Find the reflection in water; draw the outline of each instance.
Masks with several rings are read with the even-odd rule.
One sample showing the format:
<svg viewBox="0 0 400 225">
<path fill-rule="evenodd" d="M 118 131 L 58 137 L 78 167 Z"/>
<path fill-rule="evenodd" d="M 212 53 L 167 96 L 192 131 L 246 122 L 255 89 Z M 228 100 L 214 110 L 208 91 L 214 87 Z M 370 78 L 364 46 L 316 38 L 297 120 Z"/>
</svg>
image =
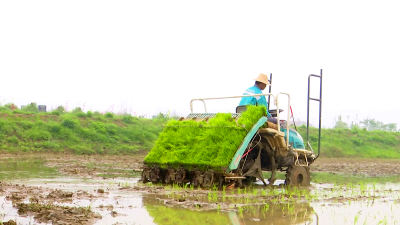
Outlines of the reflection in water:
<svg viewBox="0 0 400 225">
<path fill-rule="evenodd" d="M 266 188 L 257 185 L 250 189 L 235 189 L 231 191 L 221 192 L 183 189 L 171 187 L 163 189 L 155 187 L 149 187 L 148 191 L 160 190 L 161 195 L 145 194 L 132 187 L 137 186 L 137 179 L 88 179 L 73 177 L 66 177 L 60 174 L 53 168 L 46 167 L 43 160 L 25 160 L 5 159 L 0 161 L 0 180 L 6 180 L 13 183 L 74 192 L 85 191 L 98 197 L 75 198 L 70 206 L 89 207 L 103 217 L 94 224 L 143 224 L 147 225 L 152 224 L 228 224 L 232 225 L 253 224 L 319 224 L 372 224 L 399 224 L 400 218 L 400 184 L 383 182 L 354 184 L 313 183 L 309 188 L 284 187 Z M 36 224 L 34 218 L 19 216 L 18 211 L 5 196 L 10 194 L 3 190 L 0 194 L 0 221 L 18 220 L 18 224 Z M 108 191 L 102 195 L 96 191 L 100 188 Z M 178 203 L 183 194 L 185 202 Z M 223 210 L 217 210 L 219 204 Z M 193 206 L 198 202 L 200 207 Z"/>
<path fill-rule="evenodd" d="M 179 224 L 189 224 L 193 225 L 200 224 L 230 224 L 234 225 L 249 224 L 280 224 L 284 225 L 289 224 L 303 224 L 312 221 L 311 217 L 316 217 L 313 209 L 309 203 L 276 204 L 254 205 L 241 207 L 237 210 L 204 210 L 204 211 L 184 209 L 180 206 L 167 206 L 159 199 L 163 196 L 151 195 L 143 196 L 143 203 L 149 214 L 154 219 L 153 222 L 160 225 Z"/>
<path fill-rule="evenodd" d="M 54 177 L 60 175 L 55 168 L 46 167 L 43 160 L 39 159 L 35 160 L 11 159 L 4 159 L 0 161 L 0 180 L 8 180 L 13 179 L 11 180 L 20 179 L 31 178 L 36 177 L 34 178 L 40 177 L 44 178 L 45 177 Z"/>
</svg>

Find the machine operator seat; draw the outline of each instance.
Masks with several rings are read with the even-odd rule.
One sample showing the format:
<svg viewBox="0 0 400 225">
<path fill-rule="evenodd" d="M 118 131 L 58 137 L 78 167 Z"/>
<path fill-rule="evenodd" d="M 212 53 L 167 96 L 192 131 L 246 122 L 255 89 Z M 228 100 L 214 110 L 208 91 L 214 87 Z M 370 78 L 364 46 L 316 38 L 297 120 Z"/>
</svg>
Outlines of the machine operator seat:
<svg viewBox="0 0 400 225">
<path fill-rule="evenodd" d="M 236 113 L 244 113 L 242 112 L 246 111 L 247 107 L 246 105 L 241 105 L 243 106 L 237 106 L 236 109 Z"/>
</svg>

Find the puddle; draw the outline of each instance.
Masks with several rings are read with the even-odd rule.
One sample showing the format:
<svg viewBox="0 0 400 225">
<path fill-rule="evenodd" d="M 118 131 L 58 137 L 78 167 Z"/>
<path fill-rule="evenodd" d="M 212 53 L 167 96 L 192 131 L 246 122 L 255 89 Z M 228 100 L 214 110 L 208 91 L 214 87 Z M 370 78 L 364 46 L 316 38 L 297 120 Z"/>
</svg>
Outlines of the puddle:
<svg viewBox="0 0 400 225">
<path fill-rule="evenodd" d="M 60 190 L 73 193 L 73 197 L 67 198 L 54 198 L 54 205 L 74 207 L 84 207 L 100 215 L 102 219 L 88 220 L 86 224 L 230 224 L 234 225 L 245 224 L 394 224 L 400 222 L 400 187 L 396 179 L 384 178 L 385 183 L 378 179 L 360 180 L 357 184 L 349 181 L 337 182 L 326 182 L 330 179 L 324 173 L 318 177 L 327 181 L 311 183 L 311 187 L 299 188 L 294 187 L 286 188 L 280 186 L 285 181 L 277 180 L 273 188 L 265 188 L 260 181 L 255 186 L 242 189 L 226 190 L 222 191 L 187 188 L 172 186 L 163 187 L 155 185 L 149 186 L 138 183 L 139 178 L 135 176 L 133 172 L 127 171 L 128 176 L 115 176 L 106 179 L 101 177 L 89 178 L 61 174 L 54 168 L 45 167 L 43 160 L 26 161 L 10 160 L 2 160 L 0 164 L 0 180 L 6 180 L 9 185 L 3 185 L 0 191 L 0 221 L 14 220 L 19 224 L 40 224 L 34 219 L 34 215 L 21 216 L 13 205 L 15 202 L 10 197 L 13 193 L 28 195 L 22 199 L 22 203 L 30 203 L 30 194 L 40 191 L 37 197 L 41 200 L 46 201 L 46 197 L 54 190 Z"/>
<path fill-rule="evenodd" d="M 398 224 L 400 221 L 400 216 L 398 212 L 400 212 L 400 204 L 392 201 L 371 201 L 362 201 L 339 203 L 313 203 L 311 204 L 315 211 L 316 215 L 318 215 L 318 218 L 314 219 L 315 224 Z"/>
<path fill-rule="evenodd" d="M 144 205 L 150 214 L 150 216 L 154 218 L 153 223 L 156 224 L 188 224 L 188 220 L 192 224 L 230 224 L 234 225 L 245 224 L 303 224 L 306 222 L 311 221 L 314 215 L 313 210 L 309 203 L 297 203 L 288 208 L 287 205 L 281 204 L 272 204 L 267 207 L 264 205 L 258 205 L 236 209 L 203 211 L 183 209 L 178 207 L 170 206 L 166 206 L 155 196 L 143 196 Z"/>
<path fill-rule="evenodd" d="M 17 180 L 12 184 L 28 187 L 39 187 L 46 191 L 41 194 L 46 195 L 52 190 L 61 190 L 67 192 L 73 192 L 75 197 L 68 201 L 54 201 L 53 204 L 57 205 L 75 207 L 84 207 L 89 208 L 94 212 L 100 214 L 103 218 L 96 224 L 110 224 L 118 222 L 117 216 L 131 215 L 141 211 L 146 211 L 142 206 L 142 193 L 128 193 L 123 191 L 119 191 L 119 187 L 132 186 L 138 182 L 139 178 L 106 180 L 96 179 L 89 179 L 69 177 L 58 177 L 56 178 L 32 178 L 25 180 Z M 7 221 L 11 219 L 15 221 L 19 224 L 37 224 L 32 217 L 25 217 L 19 216 L 17 209 L 12 207 L 12 201 L 7 200 L 6 197 L 0 194 L 0 221 Z M 147 224 L 146 221 L 138 220 L 135 224 Z M 85 193 L 82 197 L 78 197 L 80 193 Z M 29 204 L 29 199 L 22 201 Z M 105 193 L 99 193 L 99 190 L 103 190 Z M 129 218 L 122 221 L 129 222 Z"/>
<path fill-rule="evenodd" d="M 371 176 L 355 174 L 332 173 L 323 172 L 319 172 L 317 173 L 311 173 L 311 180 L 315 183 L 325 183 L 346 184 L 355 184 L 376 183 L 385 183 L 389 182 L 398 183 L 400 182 L 400 176 L 396 175 L 380 176 Z"/>
<path fill-rule="evenodd" d="M 27 161 L 12 159 L 4 159 L 0 161 L 0 180 L 10 180 L 25 179 L 41 177 L 54 177 L 62 175 L 55 168 L 51 168 L 44 165 L 44 161 L 39 159 L 31 161 Z"/>
<path fill-rule="evenodd" d="M 138 178 L 132 179 L 115 179 L 111 181 L 70 178 L 57 178 L 53 179 L 31 179 L 23 184 L 31 186 L 38 186 L 75 192 L 80 191 L 85 191 L 97 196 L 93 198 L 74 199 L 71 203 L 56 203 L 63 205 L 82 207 L 90 207 L 92 211 L 99 213 L 103 218 L 93 224 L 187 224 L 189 220 L 191 224 L 302 224 L 306 223 L 317 224 L 346 224 L 356 222 L 356 224 L 376 224 L 383 223 L 392 224 L 400 221 L 400 217 L 394 213 L 400 210 L 399 184 L 388 184 L 357 186 L 336 187 L 332 184 L 313 184 L 313 188 L 309 188 L 302 193 L 317 194 L 321 196 L 306 202 L 264 203 L 260 202 L 247 205 L 234 202 L 231 208 L 217 210 L 187 209 L 178 204 L 169 204 L 164 201 L 172 198 L 172 196 L 135 192 L 130 189 L 126 190 L 122 187 L 133 187 L 137 184 Z M 16 210 L 12 208 L 10 203 L 3 204 L 5 196 L 2 196 L 0 202 L 10 214 L 2 218 L 2 222 L 12 219 L 22 224 L 31 224 L 34 218 L 26 218 L 18 217 Z M 276 193 L 290 193 L 285 189 L 276 189 Z M 105 194 L 98 194 L 97 189 L 105 189 Z M 368 196 L 372 197 L 374 193 L 376 197 L 380 196 L 381 198 L 369 200 Z M 198 197 L 202 203 L 207 202 L 207 196 L 202 200 Z M 364 201 L 358 194 L 365 196 Z M 212 200 L 209 204 L 215 204 Z M 355 198 L 348 200 L 345 198 Z"/>
</svg>

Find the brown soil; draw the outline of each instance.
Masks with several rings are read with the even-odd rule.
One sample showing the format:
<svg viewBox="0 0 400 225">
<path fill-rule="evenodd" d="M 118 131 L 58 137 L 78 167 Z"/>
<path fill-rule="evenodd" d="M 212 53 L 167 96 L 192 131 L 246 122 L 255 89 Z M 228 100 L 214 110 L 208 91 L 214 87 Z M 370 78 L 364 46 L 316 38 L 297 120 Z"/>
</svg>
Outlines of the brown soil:
<svg viewBox="0 0 400 225">
<path fill-rule="evenodd" d="M 14 207 L 18 208 L 18 214 L 22 216 L 33 216 L 36 222 L 58 224 L 93 224 L 95 220 L 101 218 L 101 216 L 92 212 L 90 208 L 80 207 L 72 207 L 56 205 L 53 202 L 72 202 L 75 197 L 83 198 L 82 196 L 89 198 L 91 197 L 91 195 L 79 192 L 74 193 L 40 187 L 34 187 L 22 185 L 0 182 L 0 193 L 6 196 L 6 200 L 11 201 Z M 2 224 L 13 224 L 14 221 L 10 221 Z M 25 203 L 26 200 L 29 200 L 29 203 Z"/>
<path fill-rule="evenodd" d="M 69 207 L 52 204 L 55 202 L 71 202 L 75 199 L 80 199 L 84 198 L 91 199 L 97 198 L 108 193 L 101 189 L 90 194 L 83 191 L 71 192 L 67 192 L 60 190 L 40 187 L 36 187 L 0 182 L 0 193 L 13 203 L 21 216 L 28 215 L 32 216 L 39 222 L 58 224 L 92 224 L 102 216 L 92 212 L 90 208 L 74 207 Z M 61 154 L 4 154 L 0 155 L 1 159 L 11 158 L 44 159 L 47 166 L 57 168 L 62 173 L 74 176 L 89 178 L 101 177 L 101 174 L 109 174 L 117 176 L 132 173 L 132 171 L 140 172 L 143 166 L 144 154 L 124 156 L 97 155 L 85 156 L 60 153 Z M 149 186 L 141 184 L 133 187 L 121 187 L 120 189 L 130 192 L 142 192 L 148 195 L 152 195 L 166 205 L 175 205 L 195 210 L 222 209 L 229 209 L 233 205 L 228 203 L 215 204 L 221 201 L 221 192 L 215 199 L 214 203 L 207 201 L 212 191 L 191 189 L 185 189 L 175 190 L 171 187 Z M 320 158 L 311 166 L 311 172 L 325 172 L 355 174 L 360 174 L 370 176 L 391 176 L 400 174 L 400 160 L 370 159 L 342 159 Z M 234 194 L 227 194 L 226 198 L 250 199 L 249 204 L 256 204 L 257 199 L 251 193 L 242 195 Z M 248 203 L 236 203 L 235 207 Z M 288 196 L 278 196 L 279 200 Z M 11 219 L 7 224 L 13 224 Z M 268 200 L 266 195 L 263 200 Z M 173 197 L 167 197 L 172 193 Z M 25 203 L 28 199 L 29 203 Z"/>
<path fill-rule="evenodd" d="M 97 177 L 102 174 L 116 175 L 125 173 L 140 172 L 143 166 L 143 160 L 146 154 L 128 155 L 75 155 L 67 153 L 51 154 L 42 153 L 40 154 L 1 154 L 0 158 L 38 158 L 45 159 L 47 166 L 59 168 L 59 171 L 65 174 L 90 178 Z M 356 174 L 374 177 L 385 176 L 391 176 L 400 175 L 400 159 L 367 159 L 345 158 L 318 158 L 310 167 L 311 172 L 325 172 L 351 174 Z"/>
<path fill-rule="evenodd" d="M 57 167 L 62 173 L 76 176 L 91 177 L 95 177 L 102 173 L 113 174 L 136 171 L 140 173 L 143 166 L 143 160 L 146 154 L 128 155 L 77 155 L 60 153 L 58 154 L 49 154 L 44 153 L 40 154 L 4 154 L 0 155 L 0 158 L 18 158 L 22 157 L 27 158 L 41 158 L 46 160 L 46 165 L 52 167 Z M 310 166 L 311 172 L 326 172 L 350 174 L 356 174 L 370 176 L 389 176 L 400 175 L 400 159 L 368 159 L 346 158 L 319 158 Z"/>
<path fill-rule="evenodd" d="M 6 200 L 11 201 L 14 207 L 17 208 L 20 216 L 33 216 L 37 222 L 57 224 L 92 224 L 98 219 L 102 217 L 92 212 L 89 208 L 81 207 L 73 207 L 61 206 L 53 203 L 71 203 L 77 199 L 94 199 L 102 196 L 107 193 L 102 189 L 98 189 L 96 193 L 90 194 L 84 191 L 70 192 L 66 192 L 62 190 L 39 187 L 35 187 L 23 185 L 0 182 L 0 194 L 6 196 Z M 85 156 L 60 153 L 61 154 L 1 154 L 0 159 L 43 159 L 47 166 L 57 168 L 60 172 L 68 175 L 89 178 L 101 177 L 101 174 L 105 174 L 117 176 L 122 176 L 126 174 L 130 174 L 135 170 L 140 170 L 144 156 L 139 154 L 138 157 L 128 156 L 104 156 L 100 155 L 92 156 Z M 6 222 L 2 224 L 13 224 L 13 220 Z"/>
<path fill-rule="evenodd" d="M 325 172 L 338 173 L 369 176 L 373 177 L 390 176 L 400 175 L 400 160 L 396 159 L 367 159 L 345 158 L 318 158 L 310 167 L 311 172 Z"/>
<path fill-rule="evenodd" d="M 141 154 L 133 155 L 77 155 L 66 153 L 48 154 L 50 153 L 39 153 L 33 154 L 28 153 L 24 154 L 1 154 L 0 159 L 10 158 L 17 159 L 23 158 L 26 159 L 44 159 L 46 166 L 58 168 L 59 172 L 70 175 L 88 178 L 99 177 L 103 174 L 114 175 L 116 176 L 121 175 L 121 176 L 132 173 L 134 171 L 141 172 L 145 155 Z"/>
</svg>

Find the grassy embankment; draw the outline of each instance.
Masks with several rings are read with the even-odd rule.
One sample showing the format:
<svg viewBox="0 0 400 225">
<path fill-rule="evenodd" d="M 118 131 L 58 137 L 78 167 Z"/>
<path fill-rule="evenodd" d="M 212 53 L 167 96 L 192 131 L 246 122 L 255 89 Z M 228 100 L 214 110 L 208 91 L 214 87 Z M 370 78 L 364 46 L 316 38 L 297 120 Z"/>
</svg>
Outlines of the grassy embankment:
<svg viewBox="0 0 400 225">
<path fill-rule="evenodd" d="M 163 129 L 163 124 L 167 123 L 166 118 L 148 119 L 133 117 L 129 115 L 101 114 L 97 112 L 89 112 L 85 113 L 78 110 L 74 112 L 64 113 L 57 111 L 44 113 L 32 112 L 17 109 L 13 111 L 5 106 L 0 106 L 0 152 L 71 152 L 79 154 L 129 154 L 141 151 L 147 152 L 152 148 L 158 136 Z M 363 129 L 323 129 L 321 139 L 321 157 L 349 157 L 372 158 L 387 158 L 400 159 L 400 133 L 383 131 L 367 131 Z M 317 149 L 318 129 L 310 128 L 310 142 L 316 152 Z M 306 142 L 306 127 L 298 127 L 299 132 Z"/>
<path fill-rule="evenodd" d="M 379 131 L 381 130 L 368 131 L 364 129 L 322 129 L 321 134 L 321 157 L 343 157 L 366 158 L 383 158 L 400 159 L 400 132 Z M 310 136 L 309 140 L 312 145 L 315 152 L 317 151 L 318 135 L 318 129 L 314 128 L 310 128 Z M 301 134 L 306 143 L 306 126 L 298 127 L 299 134 Z"/>
<path fill-rule="evenodd" d="M 78 154 L 127 154 L 150 150 L 162 129 L 162 124 L 167 120 L 164 118 L 150 119 L 139 118 L 128 115 L 116 115 L 111 113 L 101 114 L 97 112 L 89 112 L 85 113 L 78 110 L 76 112 L 64 113 L 57 111 L 42 113 L 17 110 L 12 111 L 4 107 L 0 107 L 0 152 L 72 152 Z"/>
</svg>

